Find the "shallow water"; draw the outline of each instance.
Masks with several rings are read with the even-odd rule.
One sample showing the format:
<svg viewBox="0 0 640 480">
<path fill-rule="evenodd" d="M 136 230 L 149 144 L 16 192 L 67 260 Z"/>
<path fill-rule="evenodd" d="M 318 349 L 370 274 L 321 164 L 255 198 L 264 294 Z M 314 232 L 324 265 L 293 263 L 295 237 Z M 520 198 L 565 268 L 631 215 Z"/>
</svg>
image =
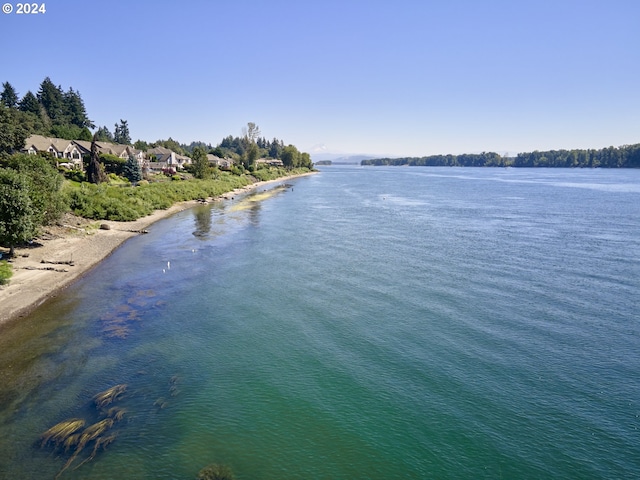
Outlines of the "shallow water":
<svg viewBox="0 0 640 480">
<path fill-rule="evenodd" d="M 53 478 L 71 455 L 39 447 L 39 434 L 64 419 L 80 416 L 92 424 L 100 418 L 92 401 L 93 395 L 119 383 L 129 385 L 119 404 L 128 413 L 113 427 L 118 439 L 97 457 L 74 470 L 91 452 L 85 450 L 60 478 L 194 478 L 199 469 L 210 463 L 230 464 L 239 479 L 378 478 L 634 478 L 640 470 L 640 324 L 638 319 L 640 264 L 640 171 L 518 169 L 326 167 L 321 174 L 291 181 L 292 187 L 186 211 L 154 225 L 149 234 L 132 239 L 84 279 L 26 319 L 0 330 L 0 478 Z"/>
</svg>

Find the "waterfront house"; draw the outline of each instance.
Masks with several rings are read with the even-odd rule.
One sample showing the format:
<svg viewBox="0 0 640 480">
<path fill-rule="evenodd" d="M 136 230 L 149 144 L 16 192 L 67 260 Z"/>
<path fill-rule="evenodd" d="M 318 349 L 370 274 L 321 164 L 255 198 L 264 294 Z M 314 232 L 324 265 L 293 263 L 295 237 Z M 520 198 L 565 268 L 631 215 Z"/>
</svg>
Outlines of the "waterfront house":
<svg viewBox="0 0 640 480">
<path fill-rule="evenodd" d="M 230 169 L 233 164 L 233 160 L 225 158 L 224 159 L 212 154 L 207 154 L 207 158 L 209 162 L 209 165 L 213 167 L 217 167 L 225 169 Z"/>
<path fill-rule="evenodd" d="M 83 151 L 74 141 L 37 135 L 32 135 L 26 139 L 24 148 L 20 151 L 30 154 L 35 154 L 39 152 L 47 152 L 54 156 L 57 160 L 58 166 L 62 166 L 68 168 L 79 169 L 83 169 Z"/>
</svg>

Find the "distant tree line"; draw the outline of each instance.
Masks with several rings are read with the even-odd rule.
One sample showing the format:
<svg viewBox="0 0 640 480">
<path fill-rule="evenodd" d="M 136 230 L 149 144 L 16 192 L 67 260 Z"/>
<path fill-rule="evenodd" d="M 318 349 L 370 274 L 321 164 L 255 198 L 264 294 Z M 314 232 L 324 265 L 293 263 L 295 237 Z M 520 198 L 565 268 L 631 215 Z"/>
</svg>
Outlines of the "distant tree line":
<svg viewBox="0 0 640 480">
<path fill-rule="evenodd" d="M 598 149 L 584 149 L 537 151 L 526 153 L 520 153 L 515 157 L 503 157 L 494 152 L 485 152 L 477 154 L 447 155 L 436 155 L 421 157 L 384 158 L 363 160 L 360 165 L 421 166 L 455 166 L 478 167 L 521 167 L 588 168 L 640 168 L 640 144 Z"/>
<path fill-rule="evenodd" d="M 510 159 L 506 157 L 502 157 L 498 154 L 493 152 L 484 152 L 479 154 L 445 155 L 436 155 L 421 157 L 366 159 L 361 161 L 361 165 L 384 165 L 401 166 L 403 165 L 416 166 L 507 166 Z"/>
<path fill-rule="evenodd" d="M 597 150 L 593 149 L 555 150 L 542 152 L 538 151 L 527 153 L 521 153 L 517 155 L 513 162 L 513 167 L 562 167 L 569 168 L 584 167 L 595 168 L 599 167 L 606 168 L 640 168 L 640 144 L 636 144 L 617 147 L 608 147 Z"/>
</svg>

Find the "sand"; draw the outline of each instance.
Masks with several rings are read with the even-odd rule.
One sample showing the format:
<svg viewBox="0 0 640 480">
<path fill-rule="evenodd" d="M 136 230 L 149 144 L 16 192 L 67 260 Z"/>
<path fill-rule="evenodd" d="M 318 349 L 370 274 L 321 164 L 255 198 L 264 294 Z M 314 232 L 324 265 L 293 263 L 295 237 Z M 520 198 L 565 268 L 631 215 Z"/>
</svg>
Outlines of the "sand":
<svg viewBox="0 0 640 480">
<path fill-rule="evenodd" d="M 27 315 L 33 310 L 77 280 L 107 257 L 124 242 L 131 237 L 141 234 L 157 221 L 199 204 L 195 201 L 177 203 L 167 210 L 159 210 L 148 216 L 132 222 L 100 221 L 90 221 L 67 213 L 57 225 L 44 228 L 41 235 L 28 247 L 16 248 L 16 256 L 11 262 L 13 266 L 13 275 L 8 285 L 0 286 L 0 325 Z M 258 182 L 226 194 L 221 198 L 228 198 L 268 184 L 280 183 L 293 177 L 284 177 L 276 180 L 265 182 Z M 218 199 L 207 199 L 212 202 Z"/>
</svg>

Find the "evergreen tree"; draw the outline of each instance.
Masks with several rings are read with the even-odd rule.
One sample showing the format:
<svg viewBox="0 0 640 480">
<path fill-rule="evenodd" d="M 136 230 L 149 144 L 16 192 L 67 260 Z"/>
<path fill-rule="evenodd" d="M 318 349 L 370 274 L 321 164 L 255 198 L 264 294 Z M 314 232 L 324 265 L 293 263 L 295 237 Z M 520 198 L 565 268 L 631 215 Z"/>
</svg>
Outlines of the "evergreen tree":
<svg viewBox="0 0 640 480">
<path fill-rule="evenodd" d="M 141 180 L 142 180 L 142 171 L 139 163 L 133 155 L 129 155 L 128 159 L 124 167 L 124 175 L 133 185 Z"/>
<path fill-rule="evenodd" d="M 134 148 L 138 150 L 146 151 L 150 148 L 148 143 L 146 141 L 138 140 L 134 143 Z"/>
<path fill-rule="evenodd" d="M 3 82 L 3 90 L 1 95 L 0 93 L 0 102 L 6 106 L 10 108 L 16 108 L 18 103 L 18 96 L 15 90 L 12 85 L 8 82 Z"/>
<path fill-rule="evenodd" d="M 127 121 L 121 119 L 119 124 L 115 124 L 114 136 L 113 136 L 115 143 L 120 144 L 129 145 L 132 143 L 131 140 L 128 126 Z"/>
<path fill-rule="evenodd" d="M 64 114 L 68 122 L 69 123 L 78 127 L 83 128 L 85 127 L 94 128 L 95 126 L 88 117 L 86 111 L 83 101 L 79 92 L 73 90 L 71 87 L 64 95 Z"/>
<path fill-rule="evenodd" d="M 55 86 L 48 76 L 42 83 L 38 92 L 37 97 L 40 103 L 41 103 L 50 119 L 55 123 L 65 123 L 65 114 L 64 95 L 61 88 Z"/>
<path fill-rule="evenodd" d="M 81 131 L 77 139 L 78 140 L 91 141 L 92 139 L 92 135 L 90 130 L 86 127 L 84 127 Z"/>
<path fill-rule="evenodd" d="M 95 134 L 95 141 L 98 141 L 114 143 L 114 137 L 106 126 L 101 126 L 103 127 L 99 127 Z"/>
<path fill-rule="evenodd" d="M 41 106 L 37 98 L 31 91 L 27 91 L 23 98 L 19 101 L 18 106 L 19 110 L 37 115 L 40 115 Z"/>
<path fill-rule="evenodd" d="M 279 159 L 281 155 L 283 147 L 281 145 L 277 138 L 274 138 L 269 147 L 269 156 L 274 159 Z"/>
<path fill-rule="evenodd" d="M 108 180 L 101 164 L 97 147 L 96 142 L 98 141 L 96 132 L 93 138 L 91 146 L 91 153 L 90 160 L 89 164 L 87 168 L 87 179 L 90 183 L 99 184 Z"/>
</svg>

